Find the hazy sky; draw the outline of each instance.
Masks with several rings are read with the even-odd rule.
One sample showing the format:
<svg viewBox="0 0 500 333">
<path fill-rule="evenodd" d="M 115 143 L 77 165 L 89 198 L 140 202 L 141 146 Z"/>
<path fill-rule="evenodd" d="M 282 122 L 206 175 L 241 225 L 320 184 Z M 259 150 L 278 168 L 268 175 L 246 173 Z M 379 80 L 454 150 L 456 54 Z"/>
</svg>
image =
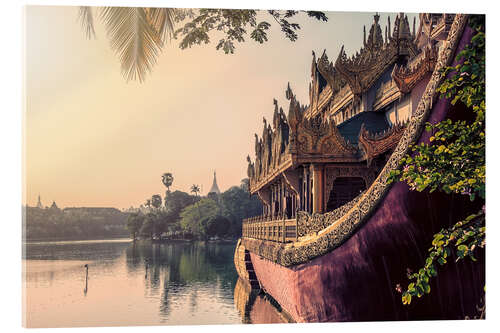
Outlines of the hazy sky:
<svg viewBox="0 0 500 333">
<path fill-rule="evenodd" d="M 173 190 L 189 191 L 191 184 L 203 185 L 203 195 L 209 190 L 215 168 L 221 192 L 238 183 L 246 176 L 246 155 L 254 153 L 254 133 L 262 132 L 262 117 L 272 119 L 274 97 L 287 113 L 288 105 L 284 93 L 288 81 L 302 103 L 307 104 L 312 49 L 319 56 L 325 48 L 330 60 L 335 60 L 343 43 L 349 55 L 362 46 L 364 24 L 369 32 L 374 13 L 327 13 L 329 23 L 321 23 L 302 16 L 297 19 L 302 27 L 298 41 L 292 42 L 285 39 L 276 27 L 271 31 L 269 41 L 261 46 L 251 40 L 238 46 L 234 55 L 227 55 L 215 49 L 215 43 L 180 51 L 175 40 L 164 50 L 152 72 L 144 83 L 128 82 L 121 76 L 119 59 L 110 49 L 103 26 L 98 23 L 96 27 L 97 40 L 87 40 L 77 21 L 78 7 L 29 6 L 26 10 L 26 48 L 25 180 L 26 186 L 25 204 L 35 205 L 39 193 L 45 206 L 55 200 L 59 207 L 76 206 L 110 206 L 121 208 L 139 205 L 154 193 L 164 195 L 165 189 L 161 182 L 162 172 L 172 172 L 174 176 Z M 383 32 L 387 21 L 387 14 L 381 13 L 380 20 Z M 411 23 L 415 15 L 408 15 Z M 396 16 L 392 13 L 391 24 Z"/>
</svg>

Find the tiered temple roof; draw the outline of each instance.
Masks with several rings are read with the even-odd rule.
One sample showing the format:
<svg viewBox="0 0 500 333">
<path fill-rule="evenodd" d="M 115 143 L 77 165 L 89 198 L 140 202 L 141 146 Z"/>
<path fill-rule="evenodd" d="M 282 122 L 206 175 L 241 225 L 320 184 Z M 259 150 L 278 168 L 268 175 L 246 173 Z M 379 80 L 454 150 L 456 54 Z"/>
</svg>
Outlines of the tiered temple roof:
<svg viewBox="0 0 500 333">
<path fill-rule="evenodd" d="M 328 211 L 341 206 L 350 201 L 371 185 L 400 139 L 417 105 L 436 62 L 441 33 L 449 30 L 450 15 L 421 15 L 418 33 L 415 32 L 415 19 L 411 32 L 408 17 L 402 12 L 395 17 L 393 30 L 389 18 L 383 36 L 377 13 L 367 35 L 364 28 L 363 47 L 355 54 L 348 58 L 343 46 L 335 62 L 330 61 L 325 50 L 319 58 L 312 52 L 311 79 L 309 87 L 309 106 L 304 106 L 298 101 L 289 84 L 285 92 L 289 105 L 286 114 L 275 98 L 273 118 L 270 124 L 264 117 L 261 137 L 255 134 L 255 160 L 247 156 L 250 192 L 259 196 L 264 205 L 262 218 L 271 219 L 294 218 L 296 212 L 303 211 L 311 213 Z"/>
<path fill-rule="evenodd" d="M 309 88 L 309 106 L 305 107 L 298 102 L 289 84 L 286 91 L 286 97 L 290 101 L 287 117 L 275 99 L 272 125 L 264 118 L 262 136 L 255 135 L 255 162 L 248 157 L 248 172 L 251 192 L 256 191 L 281 172 L 302 163 L 355 162 L 367 161 L 368 166 L 376 155 L 385 152 L 396 144 L 403 125 L 389 124 L 384 113 L 372 112 L 385 107 L 410 91 L 414 86 L 432 67 L 435 61 L 436 49 L 430 46 L 420 49 L 417 44 L 414 20 L 412 33 L 407 16 L 401 13 L 395 18 L 394 27 L 391 33 L 391 23 L 389 17 L 384 38 L 379 22 L 379 14 L 374 15 L 374 20 L 367 38 L 365 31 L 362 49 L 348 59 L 343 46 L 334 64 L 328 58 L 325 50 L 317 60 L 315 53 L 312 54 L 311 81 Z M 392 76 L 389 81 L 379 84 L 373 101 L 359 107 L 363 94 L 370 90 L 381 77 L 392 69 Z M 340 112 L 342 117 L 333 117 Z M 378 145 L 385 148 L 374 148 Z M 419 34 L 423 30 L 419 26 Z"/>
<path fill-rule="evenodd" d="M 364 41 L 363 46 L 360 51 L 350 58 L 347 57 L 343 45 L 335 64 L 335 68 L 344 78 L 348 83 L 354 95 L 359 99 L 360 95 L 371 87 L 384 71 L 392 65 L 402 57 L 415 57 L 418 53 L 418 49 L 414 41 L 414 31 L 411 35 L 407 16 L 401 12 L 396 18 L 393 32 L 391 36 L 387 36 L 387 29 L 385 42 L 382 37 L 382 31 L 378 22 L 380 17 L 377 13 L 374 17 L 374 22 L 371 27 L 368 39 Z M 387 24 L 390 31 L 390 17 Z"/>
</svg>

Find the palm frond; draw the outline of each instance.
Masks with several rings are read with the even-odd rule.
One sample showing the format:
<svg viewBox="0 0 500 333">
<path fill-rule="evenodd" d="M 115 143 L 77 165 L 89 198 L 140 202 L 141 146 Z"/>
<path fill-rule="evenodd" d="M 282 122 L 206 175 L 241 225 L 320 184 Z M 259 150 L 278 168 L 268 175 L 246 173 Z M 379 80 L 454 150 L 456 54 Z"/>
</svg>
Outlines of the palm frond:
<svg viewBox="0 0 500 333">
<path fill-rule="evenodd" d="M 161 50 L 163 43 L 156 30 L 150 23 L 146 8 L 106 7 L 101 12 L 101 16 L 106 28 L 111 47 L 118 55 L 120 59 L 122 72 L 127 81 L 137 79 L 141 82 L 144 81 L 146 74 L 151 71 Z"/>
<path fill-rule="evenodd" d="M 174 26 L 176 11 L 176 9 L 170 8 L 147 8 L 146 11 L 148 15 L 148 19 L 150 23 L 157 33 L 162 42 L 172 38 L 174 30 Z"/>
<path fill-rule="evenodd" d="M 89 6 L 81 6 L 79 7 L 79 11 L 78 20 L 79 20 L 83 30 L 84 30 L 85 34 L 88 39 L 95 38 L 94 22 L 92 8 Z"/>
</svg>

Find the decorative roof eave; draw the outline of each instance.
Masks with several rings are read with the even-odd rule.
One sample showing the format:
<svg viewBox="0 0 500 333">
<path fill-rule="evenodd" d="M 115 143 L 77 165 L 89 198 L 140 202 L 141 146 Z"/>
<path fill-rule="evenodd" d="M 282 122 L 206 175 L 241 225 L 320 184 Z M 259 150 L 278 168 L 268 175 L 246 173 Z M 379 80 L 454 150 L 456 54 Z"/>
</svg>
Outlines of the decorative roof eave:
<svg viewBox="0 0 500 333">
<path fill-rule="evenodd" d="M 413 88 L 424 76 L 432 71 L 436 64 L 438 51 L 436 46 L 427 46 L 423 51 L 420 57 L 416 58 L 417 64 L 410 64 L 407 66 L 395 66 L 391 74 L 392 78 L 402 93 L 406 93 L 410 92 Z"/>
<path fill-rule="evenodd" d="M 289 131 L 292 138 L 291 141 L 296 144 L 290 146 L 290 152 L 295 154 L 298 156 L 321 154 L 325 155 L 356 156 L 358 153 L 358 149 L 344 139 L 333 120 L 326 119 L 319 117 L 315 118 L 304 118 L 293 131 Z"/>
<path fill-rule="evenodd" d="M 387 90 L 382 92 L 380 96 L 375 95 L 377 96 L 376 97 L 373 103 L 373 109 L 374 111 L 379 110 L 393 102 L 398 99 L 401 98 L 402 94 L 397 85 L 392 85 L 392 86 L 387 89 Z"/>
<path fill-rule="evenodd" d="M 345 155 L 337 154 L 290 154 L 288 158 L 277 168 L 255 183 L 250 183 L 250 194 L 255 194 L 256 193 L 271 183 L 272 183 L 284 173 L 301 165 L 311 163 L 357 163 L 365 161 L 365 154 L 355 154 L 357 155 L 349 154 Z"/>
<path fill-rule="evenodd" d="M 340 214 L 331 213 L 310 215 L 306 213 L 302 214 L 306 224 L 316 217 L 327 219 L 327 227 L 319 232 L 316 236 L 306 241 L 300 241 L 287 244 L 278 244 L 274 242 L 259 240 L 251 238 L 242 238 L 242 243 L 246 249 L 268 260 L 287 267 L 301 264 L 332 251 L 340 246 L 352 236 L 374 212 L 379 203 L 391 187 L 387 180 L 391 171 L 398 168 L 400 161 L 406 154 L 412 144 L 418 140 L 434 103 L 438 96 L 437 88 L 442 81 L 440 70 L 452 62 L 455 51 L 459 43 L 468 16 L 463 14 L 457 14 L 450 29 L 446 42 L 440 50 L 436 66 L 428 83 L 426 89 L 410 122 L 404 131 L 402 137 L 391 156 L 377 178 L 372 184 L 359 198 L 354 204 L 347 203 L 348 208 Z"/>
<path fill-rule="evenodd" d="M 324 111 L 324 109 L 328 107 L 334 96 L 346 85 L 346 81 L 342 77 L 335 69 L 333 63 L 329 61 L 325 49 L 320 57 L 317 61 L 314 51 L 313 54 L 313 58 L 311 71 L 312 81 L 310 87 L 310 100 L 309 106 L 305 113 L 306 117 L 310 118 Z M 326 82 L 326 85 L 320 92 L 318 84 L 319 77 L 323 78 Z"/>
<path fill-rule="evenodd" d="M 293 161 L 292 154 L 288 153 L 285 157 L 284 161 L 277 167 L 273 169 L 267 174 L 256 182 L 250 182 L 250 187 L 249 189 L 251 194 L 254 194 L 271 182 L 275 180 L 283 172 L 293 166 Z"/>
<path fill-rule="evenodd" d="M 398 57 L 398 53 L 396 48 L 387 47 L 381 50 L 364 63 L 354 59 L 348 59 L 343 46 L 342 47 L 335 64 L 337 71 L 342 75 L 349 85 L 353 94 L 359 96 L 371 87 L 376 80 L 394 63 L 395 63 Z"/>
<path fill-rule="evenodd" d="M 333 94 L 337 93 L 346 83 L 336 70 L 332 62 L 330 62 L 326 53 L 326 50 L 324 50 L 322 56 L 318 59 L 317 64 L 317 68 L 320 73 L 326 80 Z"/>
<path fill-rule="evenodd" d="M 304 117 L 308 118 L 312 118 L 319 114 L 320 113 L 327 107 L 333 96 L 332 91 L 329 85 L 324 89 L 322 90 L 318 98 L 317 104 L 314 104 L 314 108 L 313 105 L 309 105 L 306 109 L 304 113 Z"/>
<path fill-rule="evenodd" d="M 318 119 L 320 118 L 310 119 L 301 117 L 296 125 L 293 117 L 290 123 L 292 125 L 290 133 L 290 144 L 288 150 L 282 158 L 282 162 L 277 166 L 270 169 L 258 179 L 250 178 L 250 192 L 254 193 L 264 187 L 271 182 L 283 172 L 290 168 L 305 163 L 313 163 L 356 162 L 362 161 L 358 148 L 346 141 L 333 121 Z"/>
<path fill-rule="evenodd" d="M 375 21 L 371 28 L 368 40 L 360 51 L 354 56 L 349 59 L 347 56 L 343 45 L 335 63 L 335 69 L 349 85 L 356 99 L 357 99 L 374 84 L 377 79 L 393 64 L 397 61 L 400 56 L 407 56 L 412 57 L 417 55 L 418 50 L 412 39 L 409 29 L 407 17 L 401 13 L 396 19 L 393 35 L 385 44 L 380 37 L 374 37 L 381 34 L 377 14 L 375 17 Z"/>
<path fill-rule="evenodd" d="M 388 151 L 394 148 L 398 143 L 401 138 L 406 127 L 407 123 L 402 124 L 398 123 L 386 131 L 382 133 L 380 133 L 373 135 L 366 129 L 364 124 L 362 124 L 358 140 L 360 146 L 364 154 L 363 159 L 366 159 L 367 165 L 369 168 L 372 161 L 375 157 Z"/>
<path fill-rule="evenodd" d="M 330 109 L 332 113 L 333 114 L 337 113 L 339 110 L 343 108 L 349 103 L 353 100 L 354 96 L 348 85 L 342 89 L 346 89 L 346 91 L 342 96 L 342 91 L 339 92 L 334 98 L 332 102 L 331 109 Z"/>
<path fill-rule="evenodd" d="M 454 14 L 442 14 L 440 18 L 437 22 L 435 26 L 433 26 L 430 32 L 430 37 L 433 39 L 438 40 L 442 40 L 446 39 L 446 37 L 449 31 L 451 24 L 452 23 L 454 18 Z"/>
</svg>

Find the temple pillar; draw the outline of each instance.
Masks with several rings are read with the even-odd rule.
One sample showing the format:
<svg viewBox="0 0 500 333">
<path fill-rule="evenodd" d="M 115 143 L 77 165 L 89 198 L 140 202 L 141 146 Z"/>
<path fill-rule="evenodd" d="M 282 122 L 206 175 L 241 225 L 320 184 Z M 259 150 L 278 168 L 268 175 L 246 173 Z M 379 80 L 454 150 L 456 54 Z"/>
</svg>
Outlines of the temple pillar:
<svg viewBox="0 0 500 333">
<path fill-rule="evenodd" d="M 324 204 L 323 200 L 324 196 L 324 165 L 320 164 L 312 164 L 312 168 L 313 190 L 312 188 L 313 195 L 312 212 L 315 213 L 315 212 L 322 213 L 324 210 Z"/>
<path fill-rule="evenodd" d="M 302 188 L 302 195 L 301 199 L 302 205 L 301 210 L 308 211 L 308 201 L 307 199 L 309 195 L 308 189 L 307 172 L 307 168 L 303 166 Z"/>
</svg>

